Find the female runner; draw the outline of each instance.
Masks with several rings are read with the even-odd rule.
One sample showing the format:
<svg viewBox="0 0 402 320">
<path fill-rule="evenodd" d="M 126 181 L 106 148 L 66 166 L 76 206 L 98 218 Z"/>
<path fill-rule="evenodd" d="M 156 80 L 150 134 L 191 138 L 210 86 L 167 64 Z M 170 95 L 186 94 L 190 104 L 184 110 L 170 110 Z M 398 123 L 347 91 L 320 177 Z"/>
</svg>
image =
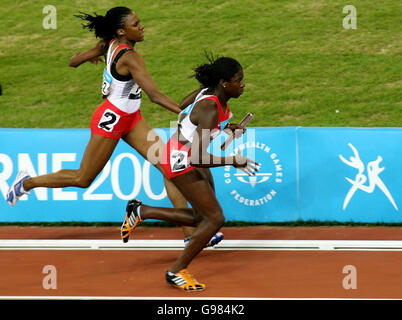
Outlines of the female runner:
<svg viewBox="0 0 402 320">
<path fill-rule="evenodd" d="M 194 227 L 195 231 L 181 254 L 172 266 L 166 271 L 166 279 L 169 284 L 185 291 L 199 291 L 204 290 L 206 286 L 193 278 L 186 269 L 190 263 L 203 248 L 209 240 L 223 225 L 225 220 L 222 210 L 215 194 L 213 178 L 209 168 L 223 166 L 230 164 L 252 175 L 257 171 L 259 164 L 254 161 L 243 156 L 239 152 L 236 156 L 224 157 L 219 157 L 212 155 L 207 152 L 210 141 L 218 135 L 221 130 L 225 129 L 232 114 L 227 103 L 230 98 L 238 98 L 243 92 L 244 87 L 242 66 L 235 60 L 227 57 L 223 57 L 216 60 L 211 59 L 209 63 L 202 65 L 195 69 L 195 76 L 204 89 L 196 91 L 189 95 L 189 99 L 192 103 L 180 113 L 177 132 L 172 135 L 163 152 L 162 165 L 166 176 L 171 180 L 190 203 L 193 208 L 171 208 L 153 207 L 143 204 L 138 200 L 129 200 L 126 209 L 126 216 L 121 228 L 121 234 L 123 241 L 127 241 L 130 234 L 144 219 L 158 219 L 176 224 Z"/>
<path fill-rule="evenodd" d="M 10 188 L 7 197 L 8 204 L 14 206 L 21 195 L 28 194 L 31 189 L 39 187 L 59 188 L 71 186 L 86 188 L 90 186 L 110 158 L 120 138 L 131 146 L 159 169 L 163 173 L 159 158 L 158 150 L 163 150 L 164 144 L 160 138 L 152 129 L 141 115 L 140 109 L 142 89 L 147 94 L 151 101 L 177 114 L 181 111 L 178 104 L 158 90 L 157 86 L 147 71 L 143 57 L 134 49 L 135 43 L 144 41 L 144 28 L 140 23 L 138 16 L 130 9 L 125 7 L 116 7 L 109 10 L 105 16 L 84 14 L 77 16 L 88 23 L 83 27 L 95 32 L 96 37 L 101 39 L 94 48 L 74 56 L 70 61 L 70 66 L 76 67 L 87 61 L 97 63 L 100 56 L 105 55 L 106 65 L 102 90 L 105 102 L 97 108 L 92 117 L 91 124 L 91 137 L 83 156 L 79 169 L 75 170 L 66 169 L 53 173 L 34 177 L 30 177 L 26 171 L 20 171 Z M 168 179 L 164 179 L 168 196 L 175 207 L 186 207 L 187 203 L 175 186 Z M 219 234 L 213 236 L 207 245 L 214 245 L 223 238 Z M 151 146 L 156 154 L 149 153 Z M 148 140 L 151 135 L 156 140 Z"/>
</svg>

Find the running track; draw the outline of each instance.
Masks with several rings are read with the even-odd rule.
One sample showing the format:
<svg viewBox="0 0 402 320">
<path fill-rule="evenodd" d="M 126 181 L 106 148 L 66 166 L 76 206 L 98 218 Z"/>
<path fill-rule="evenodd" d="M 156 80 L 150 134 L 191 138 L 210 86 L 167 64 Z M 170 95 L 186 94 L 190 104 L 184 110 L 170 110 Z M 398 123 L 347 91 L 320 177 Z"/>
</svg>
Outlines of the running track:
<svg viewBox="0 0 402 320">
<path fill-rule="evenodd" d="M 252 248 L 252 250 L 224 248 L 205 250 L 192 262 L 188 269 L 198 280 L 207 284 L 207 290 L 199 293 L 184 293 L 167 285 L 164 279 L 164 273 L 180 253 L 180 249 L 161 249 L 148 248 L 134 250 L 122 247 L 104 250 L 97 248 L 39 248 L 38 242 L 56 243 L 75 239 L 95 241 L 105 240 L 105 243 L 119 243 L 119 227 L 0 227 L 0 299 L 19 298 L 97 297 L 108 298 L 171 298 L 265 298 L 347 298 L 402 299 L 402 279 L 401 275 L 402 257 L 402 229 L 397 227 L 235 227 L 223 228 L 226 244 L 247 242 L 253 240 L 264 240 L 266 244 L 273 240 L 286 240 L 296 248 Z M 131 239 L 136 240 L 169 240 L 181 244 L 182 234 L 180 228 L 161 228 L 139 227 Z M 303 249 L 295 239 L 312 243 L 324 240 L 348 240 L 349 245 L 362 240 L 378 245 L 375 249 L 349 250 L 350 248 L 334 250 L 330 248 Z M 42 283 L 46 274 L 42 273 L 45 265 L 53 265 L 57 271 L 57 289 L 44 289 Z M 356 267 L 356 289 L 345 289 L 343 285 L 346 275 L 342 270 L 349 265 Z M 8 247 L 4 244 L 16 239 L 27 240 L 28 248 Z M 386 247 L 389 242 L 400 246 Z"/>
</svg>

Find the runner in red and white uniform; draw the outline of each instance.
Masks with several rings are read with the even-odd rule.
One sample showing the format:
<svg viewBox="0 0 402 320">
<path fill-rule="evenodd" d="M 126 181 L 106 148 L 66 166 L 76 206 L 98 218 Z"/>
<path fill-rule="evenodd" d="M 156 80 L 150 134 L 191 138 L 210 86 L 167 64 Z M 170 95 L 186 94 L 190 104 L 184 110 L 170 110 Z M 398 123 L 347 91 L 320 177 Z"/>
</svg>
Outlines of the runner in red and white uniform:
<svg viewBox="0 0 402 320">
<path fill-rule="evenodd" d="M 127 52 L 134 49 L 126 44 L 116 45 L 117 40 L 114 39 L 110 42 L 108 51 L 106 55 L 106 66 L 104 72 L 104 78 L 102 86 L 102 91 L 105 101 L 102 105 L 98 107 L 93 115 L 91 122 L 91 132 L 103 136 L 114 139 L 119 139 L 123 136 L 129 133 L 142 118 L 140 110 L 142 93 L 140 87 L 134 80 L 131 74 L 123 76 L 116 71 L 116 66 L 121 57 Z"/>
<path fill-rule="evenodd" d="M 26 171 L 19 172 L 7 194 L 7 200 L 10 205 L 15 205 L 19 197 L 29 193 L 30 189 L 38 187 L 47 187 L 51 188 L 73 186 L 87 188 L 101 171 L 111 156 L 120 138 L 125 141 L 159 169 L 163 173 L 158 152 L 163 150 L 165 145 L 158 135 L 152 129 L 141 115 L 140 109 L 142 90 L 148 95 L 150 100 L 175 113 L 179 113 L 183 107 L 160 92 L 145 67 L 145 62 L 143 58 L 134 48 L 135 43 L 144 41 L 144 28 L 136 14 L 131 9 L 124 7 L 116 7 L 109 10 L 105 16 L 84 14 L 77 16 L 89 23 L 83 27 L 93 30 L 96 36 L 101 39 L 94 48 L 78 54 L 71 58 L 69 65 L 75 68 L 88 61 L 96 64 L 102 60 L 99 56 L 105 56 L 106 66 L 104 72 L 104 80 L 102 86 L 102 94 L 106 101 L 94 111 L 91 122 L 91 137 L 78 170 L 63 170 L 53 173 L 36 177 L 30 177 Z M 168 196 L 174 207 L 181 208 L 187 207 L 187 201 L 170 180 L 165 179 L 165 185 Z M 218 243 L 224 238 L 220 233 L 212 236 L 207 246 L 212 246 Z M 194 230 L 182 227 L 186 243 Z M 147 153 L 151 147 L 156 151 L 156 155 Z M 156 137 L 149 141 L 148 137 Z"/>
<path fill-rule="evenodd" d="M 76 67 L 87 61 L 95 62 L 100 61 L 99 56 L 105 55 L 106 61 L 102 91 L 105 101 L 94 111 L 91 122 L 91 136 L 83 156 L 79 169 L 73 170 L 61 170 L 54 173 L 33 177 L 24 171 L 19 172 L 7 195 L 7 200 L 10 205 L 15 205 L 19 197 L 38 187 L 59 188 L 71 186 L 86 188 L 91 184 L 104 167 L 111 156 L 120 138 L 131 146 L 159 169 L 163 173 L 160 161 L 160 155 L 156 154 L 152 159 L 148 155 L 148 150 L 152 147 L 156 150 L 163 150 L 164 143 L 143 118 L 140 111 L 142 90 L 146 93 L 152 102 L 160 105 L 170 111 L 177 113 L 181 112 L 179 104 L 160 92 L 156 84 L 146 70 L 144 58 L 134 49 L 135 43 L 144 41 L 144 29 L 138 17 L 131 9 L 124 7 L 116 7 L 109 10 L 105 16 L 84 14 L 77 16 L 88 23 L 83 27 L 95 32 L 96 37 L 101 39 L 95 48 L 76 55 L 70 60 L 70 66 Z M 182 207 L 187 205 L 186 200 L 172 183 L 166 179 L 166 187 L 169 198 L 174 199 L 176 205 Z M 148 136 L 156 137 L 154 141 L 149 141 Z"/>
<path fill-rule="evenodd" d="M 206 99 L 214 101 L 217 108 L 219 117 L 215 126 L 210 132 L 210 136 L 211 140 L 217 137 L 226 126 L 232 116 L 232 114 L 227 105 L 224 111 L 220 102 L 217 96 L 209 94 L 206 94 L 209 88 L 205 88 L 198 93 L 193 103 L 190 105 L 179 114 L 179 120 L 178 124 L 180 129 L 180 135 L 185 139 L 186 144 L 180 143 L 177 139 L 177 135 L 173 135 L 168 142 L 164 150 L 162 157 L 162 166 L 166 176 L 170 179 L 174 177 L 187 172 L 196 168 L 196 167 L 190 164 L 191 150 L 189 146 L 193 141 L 198 126 L 191 122 L 191 113 L 197 103 Z"/>
<path fill-rule="evenodd" d="M 242 156 L 239 152 L 236 156 L 221 157 L 210 154 L 206 152 L 211 140 L 222 130 L 226 128 L 231 115 L 227 102 L 232 98 L 238 98 L 243 92 L 244 85 L 243 78 L 243 70 L 240 64 L 232 58 L 223 57 L 216 60 L 211 59 L 209 64 L 202 65 L 195 69 L 195 76 L 204 89 L 195 91 L 184 100 L 189 103 L 181 103 L 189 105 L 179 116 L 178 130 L 173 134 L 164 150 L 162 160 L 163 169 L 165 173 L 190 203 L 192 208 L 174 208 L 152 207 L 144 204 L 138 200 L 129 200 L 126 209 L 126 216 L 121 229 L 123 241 L 127 240 L 130 234 L 144 219 L 160 219 L 178 225 L 190 226 L 196 228 L 189 242 L 173 265 L 168 269 L 165 276 L 167 283 L 185 291 L 201 291 L 207 287 L 196 280 L 188 273 L 187 268 L 190 263 L 203 248 L 215 233 L 223 226 L 225 218 L 215 194 L 214 182 L 209 168 L 228 165 L 229 164 L 244 171 L 252 176 L 258 169 L 259 164 L 252 160 Z M 230 125 L 234 129 L 245 129 L 237 125 Z"/>
</svg>

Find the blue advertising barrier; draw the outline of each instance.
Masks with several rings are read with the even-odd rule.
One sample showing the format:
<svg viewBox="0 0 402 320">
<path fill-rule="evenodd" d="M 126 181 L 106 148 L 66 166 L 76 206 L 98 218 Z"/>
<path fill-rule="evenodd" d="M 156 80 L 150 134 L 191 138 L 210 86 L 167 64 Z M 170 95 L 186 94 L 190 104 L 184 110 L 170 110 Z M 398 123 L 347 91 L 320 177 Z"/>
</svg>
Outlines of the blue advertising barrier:
<svg viewBox="0 0 402 320">
<path fill-rule="evenodd" d="M 402 130 L 387 128 L 368 129 L 360 128 L 297 128 L 299 156 L 299 176 L 300 220 L 309 220 L 353 222 L 385 222 L 390 223 L 402 221 L 402 171 Z"/>
<path fill-rule="evenodd" d="M 231 154 L 235 154 L 239 150 L 247 157 L 253 159 L 262 165 L 255 176 L 250 176 L 231 166 L 221 167 L 212 169 L 218 197 L 227 220 L 262 222 L 274 221 L 279 222 L 294 221 L 298 219 L 297 200 L 297 180 L 296 133 L 295 128 L 249 128 L 242 140 L 236 140 L 232 147 Z"/>
<path fill-rule="evenodd" d="M 226 137 L 224 133 L 212 142 L 209 151 L 217 155 L 232 155 L 238 152 L 261 163 L 261 170 L 254 176 L 249 176 L 229 165 L 210 169 L 214 178 L 216 192 L 227 221 L 272 222 L 286 222 L 302 220 L 353 222 L 402 222 L 400 210 L 402 203 L 402 129 L 380 128 L 373 129 L 341 128 L 310 128 L 294 127 L 272 128 L 253 128 L 249 127 L 244 136 L 234 141 L 230 147 L 222 153 L 219 147 Z M 135 198 L 153 206 L 172 207 L 165 190 L 162 175 L 158 170 L 124 142 L 120 141 L 109 162 L 89 188 L 83 189 L 73 187 L 52 189 L 44 188 L 32 189 L 29 196 L 23 196 L 15 207 L 9 207 L 5 200 L 0 202 L 0 222 L 68 222 L 72 221 L 95 222 L 121 222 L 124 217 L 126 201 Z M 19 170 L 25 169 L 33 176 L 40 175 L 64 169 L 77 169 L 90 136 L 88 129 L 0 129 L 0 191 L 3 198 Z M 170 137 L 172 129 L 154 129 L 165 142 Z"/>
</svg>

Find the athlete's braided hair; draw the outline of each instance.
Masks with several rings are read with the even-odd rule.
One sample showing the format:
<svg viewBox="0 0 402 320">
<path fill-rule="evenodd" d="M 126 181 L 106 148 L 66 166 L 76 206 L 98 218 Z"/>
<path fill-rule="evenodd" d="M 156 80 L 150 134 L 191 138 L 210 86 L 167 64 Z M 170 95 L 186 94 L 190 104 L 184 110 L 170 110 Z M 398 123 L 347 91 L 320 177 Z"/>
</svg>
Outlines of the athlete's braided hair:
<svg viewBox="0 0 402 320">
<path fill-rule="evenodd" d="M 228 57 L 220 57 L 216 59 L 211 55 L 205 54 L 209 62 L 201 65 L 194 69 L 195 73 L 195 77 L 200 83 L 203 87 L 211 89 L 215 89 L 218 85 L 221 80 L 229 81 L 242 67 L 238 61 L 232 58 Z"/>
<path fill-rule="evenodd" d="M 96 38 L 101 38 L 108 44 L 112 38 L 116 36 L 116 31 L 121 28 L 124 28 L 124 24 L 127 16 L 133 11 L 126 7 L 115 7 L 107 11 L 107 12 L 104 16 L 94 13 L 94 15 L 90 15 L 86 13 L 80 12 L 83 15 L 74 15 L 77 17 L 87 22 L 87 24 L 82 24 L 83 28 L 87 28 L 91 31 L 95 31 Z"/>
</svg>

